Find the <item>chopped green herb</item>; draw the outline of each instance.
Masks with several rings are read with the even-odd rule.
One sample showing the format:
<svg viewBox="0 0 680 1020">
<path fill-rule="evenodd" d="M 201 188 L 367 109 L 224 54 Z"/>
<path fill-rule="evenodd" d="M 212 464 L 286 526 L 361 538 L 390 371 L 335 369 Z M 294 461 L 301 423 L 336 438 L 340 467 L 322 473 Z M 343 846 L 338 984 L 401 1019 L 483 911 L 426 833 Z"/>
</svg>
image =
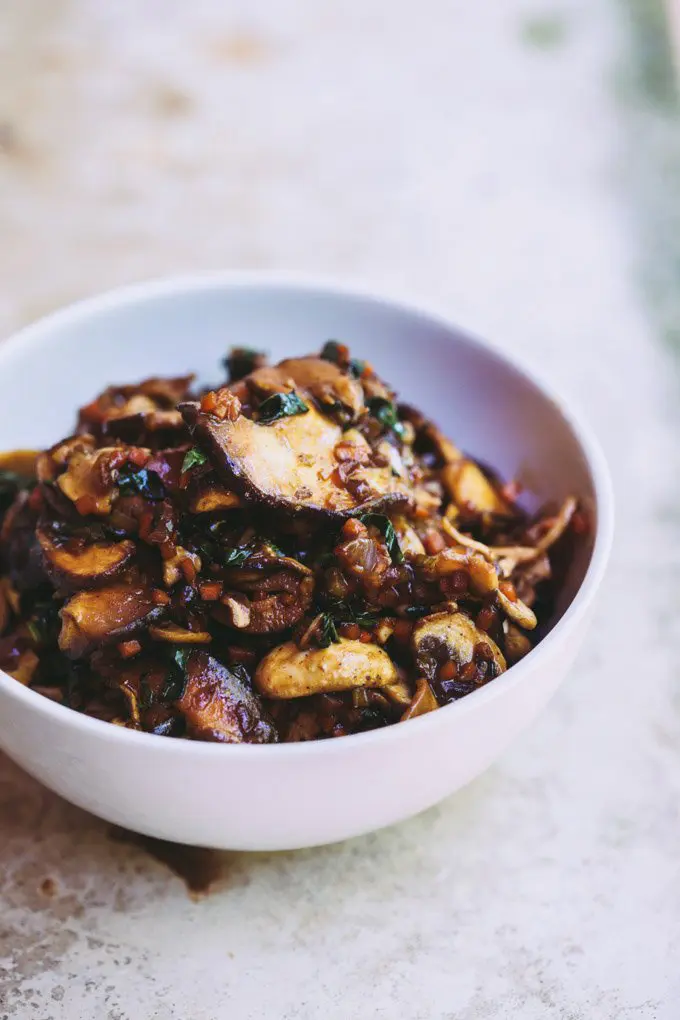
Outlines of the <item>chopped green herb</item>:
<svg viewBox="0 0 680 1020">
<path fill-rule="evenodd" d="M 327 647 L 332 643 L 336 643 L 340 640 L 338 634 L 332 615 L 327 612 L 323 614 L 318 633 L 318 641 L 321 647 Z"/>
<path fill-rule="evenodd" d="M 186 454 L 183 461 L 181 471 L 183 475 L 194 467 L 203 465 L 207 459 L 206 455 L 197 447 L 193 447 Z"/>
<path fill-rule="evenodd" d="M 263 423 L 271 423 L 281 418 L 299 415 L 307 413 L 309 409 L 294 390 L 289 393 L 276 393 L 264 400 L 259 409 L 259 420 Z"/>
<path fill-rule="evenodd" d="M 117 482 L 121 495 L 140 495 L 147 499 L 154 501 L 163 499 L 167 493 L 159 475 L 144 468 L 132 470 L 129 466 L 120 472 Z"/>
<path fill-rule="evenodd" d="M 166 701 L 173 701 L 180 700 L 183 696 L 186 684 L 186 665 L 191 651 L 187 649 L 177 648 L 174 652 L 169 664 L 169 670 L 162 691 L 162 699 Z"/>
<path fill-rule="evenodd" d="M 139 705 L 140 709 L 143 711 L 151 707 L 154 701 L 154 697 L 153 692 L 148 682 L 148 674 L 144 673 L 141 677 L 140 682 Z"/>
<path fill-rule="evenodd" d="M 400 439 L 403 435 L 404 429 L 403 423 L 399 420 L 396 408 L 393 402 L 381 397 L 376 397 L 369 400 L 367 405 L 370 413 L 375 418 L 383 425 L 385 429 L 393 431 Z"/>
<path fill-rule="evenodd" d="M 377 623 L 381 617 L 381 613 L 349 601 L 345 601 L 332 598 L 325 600 L 326 610 L 336 622 L 353 623 L 363 627 L 369 627 Z"/>
<path fill-rule="evenodd" d="M 50 598 L 35 603 L 31 613 L 31 617 L 26 624 L 32 639 L 39 645 L 50 645 L 56 643 L 60 629 L 59 604 Z"/>
<path fill-rule="evenodd" d="M 240 567 L 252 556 L 254 551 L 249 544 L 241 547 L 229 547 L 221 549 L 219 553 L 219 559 L 223 566 Z"/>
<path fill-rule="evenodd" d="M 359 516 L 359 519 L 362 523 L 376 527 L 382 533 L 393 563 L 400 564 L 404 562 L 404 557 L 393 525 L 389 518 L 384 515 L 376 513 L 369 513 Z"/>
</svg>

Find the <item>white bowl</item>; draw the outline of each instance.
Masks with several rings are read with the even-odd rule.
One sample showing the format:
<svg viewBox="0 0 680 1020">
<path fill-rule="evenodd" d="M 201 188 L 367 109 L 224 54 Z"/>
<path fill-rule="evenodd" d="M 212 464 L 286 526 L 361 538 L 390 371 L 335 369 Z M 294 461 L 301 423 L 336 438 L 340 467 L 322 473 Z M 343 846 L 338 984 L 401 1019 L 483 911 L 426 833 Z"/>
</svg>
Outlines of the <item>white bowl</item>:
<svg viewBox="0 0 680 1020">
<path fill-rule="evenodd" d="M 535 716 L 563 679 L 582 641 L 593 599 L 605 569 L 613 531 L 612 496 L 606 466 L 597 444 L 583 423 L 512 357 L 465 335 L 444 319 L 396 302 L 324 282 L 265 274 L 226 274 L 145 284 L 114 292 L 67 308 L 27 328 L 0 346 L 3 404 L 0 449 L 49 445 L 72 430 L 76 408 L 109 383 L 196 370 L 207 379 L 220 378 L 219 360 L 228 346 L 238 344 L 269 350 L 275 358 L 315 350 L 329 337 L 344 340 L 396 385 L 404 399 L 426 410 L 466 451 L 527 486 L 533 504 L 575 493 L 592 507 L 597 526 L 572 563 L 553 629 L 528 657 L 477 692 L 432 714 L 377 731 L 320 742 L 261 746 L 200 743 L 135 732 L 92 719 L 52 702 L 0 672 L 0 747 L 23 768 L 66 799 L 118 825 L 164 839 L 217 848 L 253 850 L 292 849 L 341 840 L 389 825 L 431 806 L 481 773 Z"/>
</svg>

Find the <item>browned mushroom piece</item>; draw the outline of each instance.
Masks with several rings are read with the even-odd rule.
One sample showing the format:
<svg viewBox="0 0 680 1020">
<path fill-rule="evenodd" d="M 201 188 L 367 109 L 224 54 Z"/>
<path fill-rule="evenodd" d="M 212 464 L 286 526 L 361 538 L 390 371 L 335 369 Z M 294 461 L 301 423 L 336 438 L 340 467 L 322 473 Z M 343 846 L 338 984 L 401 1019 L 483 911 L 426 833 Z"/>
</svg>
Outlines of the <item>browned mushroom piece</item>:
<svg viewBox="0 0 680 1020">
<path fill-rule="evenodd" d="M 438 704 L 434 694 L 426 678 L 423 677 L 417 680 L 415 693 L 407 709 L 401 717 L 401 721 L 405 721 L 433 711 L 438 708 Z"/>
<path fill-rule="evenodd" d="M 189 506 L 192 513 L 200 514 L 239 508 L 242 504 L 241 498 L 227 488 L 211 481 L 203 486 L 192 495 Z"/>
<path fill-rule="evenodd" d="M 359 468 L 343 484 L 334 452 L 342 437 L 341 427 L 310 406 L 307 413 L 282 418 L 269 424 L 259 423 L 240 415 L 235 421 L 221 420 L 200 410 L 199 404 L 182 404 L 181 409 L 194 438 L 209 454 L 215 468 L 224 478 L 228 487 L 239 492 L 245 500 L 290 513 L 340 519 L 362 512 L 409 501 L 409 490 L 394 476 L 389 468 Z M 356 494 L 351 491 L 353 480 Z"/>
<path fill-rule="evenodd" d="M 66 464 L 66 470 L 56 478 L 56 484 L 63 494 L 74 504 L 77 511 L 83 516 L 92 515 L 104 517 L 111 513 L 116 490 L 116 481 L 119 469 L 128 461 L 130 455 L 150 456 L 151 450 L 134 448 L 134 450 L 113 446 L 94 449 L 86 445 L 80 446 L 74 444 L 69 447 L 68 451 L 60 450 L 52 458 L 55 463 L 59 463 L 58 457 L 64 457 Z"/>
<path fill-rule="evenodd" d="M 284 375 L 291 378 L 297 387 L 308 393 L 323 410 L 340 414 L 344 422 L 354 421 L 361 413 L 364 407 L 364 395 L 361 383 L 333 363 L 318 357 L 313 356 L 283 360 L 278 367 Z"/>
<path fill-rule="evenodd" d="M 201 645 L 208 644 L 212 641 L 212 636 L 208 631 L 200 630 L 190 630 L 170 622 L 157 625 L 150 625 L 148 630 L 149 636 L 152 640 L 168 643 L 175 644 Z"/>
<path fill-rule="evenodd" d="M 66 602 L 60 612 L 62 623 L 58 646 L 69 658 L 76 659 L 84 657 L 103 646 L 129 638 L 140 632 L 149 623 L 161 617 L 165 609 L 154 602 L 150 589 L 139 582 L 121 582 L 114 585 L 90 591 L 80 591 Z"/>
<path fill-rule="evenodd" d="M 11 472 L 23 478 L 34 478 L 36 474 L 36 466 L 37 460 L 40 455 L 39 451 L 24 449 L 18 449 L 12 451 L 0 452 L 0 471 L 4 471 Z"/>
<path fill-rule="evenodd" d="M 447 462 L 441 473 L 442 482 L 449 496 L 457 506 L 478 513 L 488 512 L 499 514 L 508 514 L 510 506 L 494 487 L 477 464 L 467 459 L 461 459 L 453 462 Z"/>
<path fill-rule="evenodd" d="M 310 607 L 314 590 L 314 580 L 311 576 L 285 569 L 276 571 L 257 580 L 247 596 L 236 592 L 227 593 L 213 610 L 213 616 L 220 622 L 249 634 L 277 633 L 292 627 L 300 621 Z"/>
<path fill-rule="evenodd" d="M 39 524 L 36 533 L 44 558 L 45 571 L 57 588 L 63 591 L 92 588 L 106 583 L 129 563 L 135 552 L 135 543 L 129 539 L 119 542 L 92 542 L 87 544 L 80 540 L 61 540 L 57 534 L 52 533 L 46 524 Z"/>
<path fill-rule="evenodd" d="M 484 632 L 480 631 L 466 614 L 459 612 L 434 614 L 424 618 L 414 627 L 412 638 L 412 651 L 418 673 L 430 682 L 435 679 L 439 667 L 450 660 L 458 666 L 464 666 L 473 661 L 478 644 L 487 645 L 498 672 L 503 672 L 507 667 L 504 656 L 493 640 Z"/>
<path fill-rule="evenodd" d="M 185 678 L 184 690 L 175 704 L 186 720 L 188 734 L 198 739 L 232 743 L 271 743 L 277 741 L 276 730 L 263 711 L 261 704 L 246 681 L 204 651 L 194 651 L 188 655 L 184 666 Z"/>
<path fill-rule="evenodd" d="M 147 446 L 155 450 L 179 445 L 186 434 L 186 426 L 179 411 L 173 410 L 151 410 L 134 414 L 107 419 L 102 425 L 102 435 L 104 439 L 115 439 L 136 445 Z"/>
<path fill-rule="evenodd" d="M 80 409 L 78 423 L 78 432 L 93 432 L 98 434 L 105 422 L 118 418 L 128 418 L 135 415 L 143 415 L 159 410 L 174 410 L 177 403 L 187 397 L 193 380 L 193 374 L 184 377 L 168 378 L 153 377 L 134 385 L 110 386 L 89 404 Z"/>
</svg>

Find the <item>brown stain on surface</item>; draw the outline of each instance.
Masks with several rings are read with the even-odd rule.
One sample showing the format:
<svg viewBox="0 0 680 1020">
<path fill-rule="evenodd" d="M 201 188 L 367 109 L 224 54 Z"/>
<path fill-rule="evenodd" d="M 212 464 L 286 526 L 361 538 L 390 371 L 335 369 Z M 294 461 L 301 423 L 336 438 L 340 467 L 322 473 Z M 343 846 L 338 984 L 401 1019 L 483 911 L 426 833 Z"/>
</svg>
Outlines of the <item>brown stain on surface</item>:
<svg viewBox="0 0 680 1020">
<path fill-rule="evenodd" d="M 270 57 L 272 48 L 268 41 L 256 35 L 243 32 L 219 38 L 212 42 L 209 49 L 211 56 L 219 63 L 244 66 L 250 66 L 264 63 Z"/>
</svg>

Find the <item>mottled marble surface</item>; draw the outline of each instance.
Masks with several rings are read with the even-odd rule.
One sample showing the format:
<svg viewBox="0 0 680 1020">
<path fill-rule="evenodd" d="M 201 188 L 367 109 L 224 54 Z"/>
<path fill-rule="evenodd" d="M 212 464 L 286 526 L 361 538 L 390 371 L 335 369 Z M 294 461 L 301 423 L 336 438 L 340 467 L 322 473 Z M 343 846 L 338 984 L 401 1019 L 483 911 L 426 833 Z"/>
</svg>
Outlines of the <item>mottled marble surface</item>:
<svg viewBox="0 0 680 1020">
<path fill-rule="evenodd" d="M 676 323 L 678 139 L 670 79 L 655 34 L 653 4 L 632 0 L 514 0 L 475 4 L 461 0 L 367 0 L 236 2 L 8 0 L 0 5 L 0 335 L 68 300 L 129 280 L 195 268 L 278 267 L 340 273 L 442 304 L 463 324 L 496 337 L 530 357 L 584 407 L 601 436 L 612 467 L 619 502 L 618 542 L 594 627 L 569 680 L 536 725 L 487 774 L 458 795 L 409 823 L 340 846 L 298 853 L 223 856 L 214 893 L 194 902 L 179 879 L 141 849 L 111 839 L 106 825 L 58 800 L 3 759 L 0 768 L 0 1017 L 213 1020 L 236 1018 L 454 1018 L 458 1020 L 676 1020 L 680 1015 L 680 710 L 676 565 L 680 557 Z"/>
</svg>

